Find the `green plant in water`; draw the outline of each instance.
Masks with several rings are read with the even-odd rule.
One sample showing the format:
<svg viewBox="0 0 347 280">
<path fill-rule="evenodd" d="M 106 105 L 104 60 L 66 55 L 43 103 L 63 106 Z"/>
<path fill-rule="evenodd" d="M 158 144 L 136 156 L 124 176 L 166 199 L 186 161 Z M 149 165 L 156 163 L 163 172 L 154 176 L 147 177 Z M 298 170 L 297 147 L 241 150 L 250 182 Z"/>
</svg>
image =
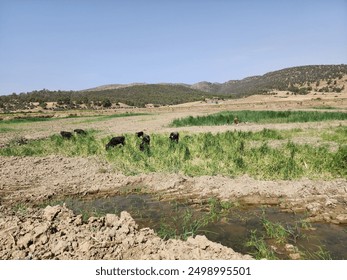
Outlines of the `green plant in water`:
<svg viewBox="0 0 347 280">
<path fill-rule="evenodd" d="M 318 260 L 332 260 L 332 258 L 329 251 L 327 251 L 324 247 L 320 246 L 316 246 L 319 248 L 316 251 L 312 252 L 306 250 L 302 252 L 301 253 L 305 259 Z"/>
<path fill-rule="evenodd" d="M 274 253 L 268 246 L 265 241 L 263 237 L 259 237 L 257 233 L 257 230 L 252 230 L 250 235 L 250 239 L 247 241 L 245 245 L 253 250 L 251 253 L 256 259 L 263 259 L 274 260 L 278 259 Z"/>
<path fill-rule="evenodd" d="M 214 198 L 210 198 L 208 201 L 209 212 L 207 213 L 205 218 L 206 218 L 208 222 L 214 222 L 218 221 L 224 216 L 229 213 L 230 209 L 234 206 L 231 202 L 227 201 L 221 201 L 218 199 Z"/>
<path fill-rule="evenodd" d="M 289 236 L 289 234 L 287 230 L 279 223 L 274 223 L 263 217 L 261 221 L 262 221 L 262 224 L 265 230 L 266 236 L 268 238 L 275 239 L 276 243 L 284 244 L 286 243 Z"/>
<path fill-rule="evenodd" d="M 188 209 L 182 213 L 178 213 L 177 217 L 172 217 L 170 222 L 167 221 L 167 219 L 162 219 L 159 228 L 157 232 L 158 236 L 164 239 L 170 239 L 170 238 L 186 240 L 189 236 L 195 236 L 201 229 L 203 227 L 207 225 L 209 221 L 204 217 L 194 217 L 192 212 Z"/>
</svg>

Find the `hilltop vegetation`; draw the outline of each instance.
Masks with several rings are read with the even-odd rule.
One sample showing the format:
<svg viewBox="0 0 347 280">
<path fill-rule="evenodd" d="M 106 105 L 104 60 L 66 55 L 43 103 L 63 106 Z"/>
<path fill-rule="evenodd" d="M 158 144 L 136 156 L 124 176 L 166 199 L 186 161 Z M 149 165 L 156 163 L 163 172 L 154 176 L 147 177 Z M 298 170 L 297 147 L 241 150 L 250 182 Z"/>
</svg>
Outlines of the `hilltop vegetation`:
<svg viewBox="0 0 347 280">
<path fill-rule="evenodd" d="M 122 103 L 129 105 L 127 106 L 143 107 L 147 104 L 153 104 L 153 106 L 167 105 L 171 105 L 201 100 L 207 97 L 212 97 L 213 95 L 208 93 L 180 85 L 167 85 L 151 84 L 149 85 L 138 85 L 120 88 L 96 90 L 78 91 L 50 91 L 46 89 L 27 93 L 15 94 L 7 96 L 0 96 L 0 109 L 8 110 L 19 109 L 31 109 L 35 107 L 32 103 L 37 103 L 43 108 L 47 107 L 47 102 L 56 102 L 59 109 L 90 108 L 105 108 Z"/>
<path fill-rule="evenodd" d="M 193 85 L 192 88 L 208 92 L 212 92 L 222 94 L 228 94 L 233 93 L 239 95 L 247 95 L 267 93 L 276 90 L 287 91 L 299 94 L 305 94 L 309 91 L 314 90 L 324 92 L 341 92 L 344 88 L 338 86 L 338 81 L 342 79 L 347 73 L 347 65 L 313 65 L 309 66 L 304 66 L 288 68 L 268 73 L 262 76 L 249 77 L 242 80 L 232 80 L 225 83 L 213 83 L 203 82 Z M 326 86 L 323 88 L 323 81 L 326 81 Z"/>
<path fill-rule="evenodd" d="M 47 109 L 47 102 L 52 102 L 56 103 L 54 108 L 49 108 L 57 110 L 87 108 L 96 109 L 101 108 L 116 107 L 120 104 L 126 104 L 126 106 L 145 107 L 147 103 L 153 106 L 170 105 L 202 100 L 215 97 L 222 98 L 232 98 L 246 96 L 254 94 L 271 94 L 275 90 L 286 91 L 290 94 L 306 94 L 310 92 L 332 92 L 339 93 L 345 90 L 345 85 L 347 82 L 347 65 L 315 65 L 309 66 L 294 67 L 268 73 L 262 76 L 255 76 L 246 78 L 242 80 L 231 80 L 225 83 L 217 83 L 201 82 L 193 85 L 181 84 L 150 84 L 108 85 L 86 90 L 78 91 L 52 91 L 44 89 L 42 90 L 4 96 L 0 96 L 0 110 L 5 112 L 10 111 L 28 109 L 33 109 L 39 107 L 43 109 Z"/>
</svg>

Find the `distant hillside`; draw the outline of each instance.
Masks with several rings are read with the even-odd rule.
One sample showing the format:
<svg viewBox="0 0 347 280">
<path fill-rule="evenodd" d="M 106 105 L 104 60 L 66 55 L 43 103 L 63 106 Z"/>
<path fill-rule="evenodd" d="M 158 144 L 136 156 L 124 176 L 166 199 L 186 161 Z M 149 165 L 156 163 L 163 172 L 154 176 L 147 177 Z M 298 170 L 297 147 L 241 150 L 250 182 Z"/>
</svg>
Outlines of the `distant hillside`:
<svg viewBox="0 0 347 280">
<path fill-rule="evenodd" d="M 116 89 L 129 87 L 141 85 L 148 85 L 145 83 L 131 83 L 129 84 L 112 84 L 100 86 L 93 88 L 82 90 L 80 91 L 94 91 L 111 90 Z"/>
<path fill-rule="evenodd" d="M 148 84 L 146 85 L 138 85 L 101 90 L 80 92 L 85 96 L 92 100 L 101 99 L 108 99 L 112 101 L 110 102 L 124 103 L 131 106 L 143 107 L 147 104 L 162 105 L 172 105 L 182 103 L 195 101 L 204 99 L 204 98 L 212 95 L 183 85 L 163 84 Z"/>
<path fill-rule="evenodd" d="M 338 93 L 345 90 L 345 85 L 347 88 L 347 65 L 313 65 L 288 68 L 271 72 L 261 76 L 254 76 L 239 80 L 233 80 L 223 83 L 212 83 L 204 81 L 193 85 L 164 83 L 158 84 L 148 84 L 138 83 L 122 85 L 123 84 L 116 84 L 106 85 L 90 89 L 78 91 L 52 91 L 46 90 L 34 91 L 18 95 L 14 94 L 7 96 L 0 96 L 0 111 L 11 111 L 20 109 L 47 108 L 47 102 L 57 103 L 52 107 L 48 108 L 52 110 L 61 110 L 73 108 L 101 108 L 125 106 L 130 106 L 143 107 L 147 104 L 153 104 L 150 106 L 171 105 L 201 100 L 208 98 L 218 97 L 223 98 L 232 98 L 257 94 L 272 94 L 273 91 L 279 90 L 294 94 L 306 94 L 310 92 L 334 92 Z"/>
<path fill-rule="evenodd" d="M 122 106 L 119 104 L 126 104 L 127 106 L 144 107 L 148 104 L 152 106 L 171 105 L 202 100 L 213 97 L 216 95 L 193 89 L 184 85 L 164 84 L 148 84 L 144 85 L 114 86 L 116 87 L 105 86 L 99 87 L 93 90 L 92 89 L 81 91 L 58 91 L 40 90 L 18 95 L 14 94 L 7 96 L 0 96 L 0 110 L 4 111 L 8 111 L 29 109 L 33 109 L 38 106 L 42 107 L 43 109 L 47 108 L 47 102 L 53 102 L 58 104 L 54 109 L 59 110 L 77 108 L 85 108 L 112 107 Z"/>
<path fill-rule="evenodd" d="M 343 75 L 347 75 L 347 65 L 314 65 L 312 66 L 304 66 L 288 68 L 268 73 L 262 76 L 255 76 L 246 78 L 242 80 L 232 80 L 222 84 L 218 83 L 201 82 L 193 85 L 190 87 L 203 91 L 224 94 L 229 94 L 248 95 L 266 93 L 273 90 L 278 90 L 289 91 L 299 93 L 301 88 L 301 93 L 304 93 L 317 87 L 318 91 L 321 81 L 329 81 L 342 79 Z M 330 87 L 327 91 L 334 91 L 334 87 Z M 340 90 L 336 88 L 337 93 Z"/>
<path fill-rule="evenodd" d="M 130 83 L 128 84 L 112 84 L 100 86 L 93 88 L 82 90 L 80 91 L 97 91 L 110 90 L 124 88 L 136 86 L 140 86 L 144 85 L 149 86 L 147 85 L 152 85 L 154 84 L 140 83 Z M 182 83 L 159 83 L 155 85 L 173 86 L 182 86 L 191 87 L 190 85 Z"/>
</svg>

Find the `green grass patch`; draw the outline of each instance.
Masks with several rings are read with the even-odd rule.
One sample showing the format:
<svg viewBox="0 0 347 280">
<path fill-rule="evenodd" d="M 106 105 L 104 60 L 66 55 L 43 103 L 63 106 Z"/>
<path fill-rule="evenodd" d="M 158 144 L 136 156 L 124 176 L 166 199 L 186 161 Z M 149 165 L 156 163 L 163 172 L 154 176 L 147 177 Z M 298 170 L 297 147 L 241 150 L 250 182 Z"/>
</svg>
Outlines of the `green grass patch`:
<svg viewBox="0 0 347 280">
<path fill-rule="evenodd" d="M 331 112 L 309 111 L 236 111 L 234 112 L 230 111 L 222 112 L 205 116 L 201 116 L 193 117 L 191 116 L 184 118 L 172 120 L 171 126 L 175 127 L 190 126 L 206 126 L 223 125 L 232 124 L 236 116 L 240 122 L 263 123 L 261 124 L 270 123 L 282 123 L 305 122 L 315 122 L 333 120 L 347 120 L 347 113 L 341 112 Z"/>
<path fill-rule="evenodd" d="M 17 118 L 8 120 L 4 120 L 0 121 L 0 124 L 18 124 L 25 123 L 36 122 L 49 121 L 53 120 L 52 117 L 30 117 L 26 118 Z"/>
<path fill-rule="evenodd" d="M 347 126 L 338 126 L 340 127 L 332 128 L 323 132 L 321 137 L 322 137 L 323 140 L 328 141 L 332 141 L 342 145 L 347 143 Z"/>
<path fill-rule="evenodd" d="M 71 157 L 76 156 L 86 157 L 97 156 L 110 162 L 117 170 L 129 175 L 154 172 L 181 173 L 191 176 L 212 175 L 222 175 L 233 177 L 246 174 L 259 179 L 281 179 L 288 180 L 306 177 L 313 179 L 318 178 L 347 178 L 347 145 L 340 145 L 337 151 L 332 151 L 326 146 L 299 145 L 289 141 L 276 148 L 272 148 L 268 143 L 269 139 L 282 139 L 281 132 L 265 129 L 259 132 L 225 132 L 214 135 L 210 133 L 204 133 L 193 135 L 182 135 L 179 144 L 172 143 L 167 135 L 157 134 L 151 134 L 151 147 L 141 152 L 139 148 L 141 140 L 133 134 L 125 134 L 126 142 L 125 146 L 116 147 L 106 151 L 105 146 L 111 138 L 110 136 L 99 139 L 95 137 L 95 132 L 89 131 L 87 136 L 74 136 L 71 140 L 64 139 L 59 135 L 53 135 L 47 139 L 32 141 L 25 145 L 11 145 L 0 149 L 0 156 L 45 156 L 55 154 Z M 250 143 L 255 140 L 263 142 L 260 146 L 255 147 Z"/>
<path fill-rule="evenodd" d="M 43 117 L 34 117 L 20 118 L 16 118 L 8 120 L 2 120 L 0 121 L 0 125 L 3 124 L 18 124 L 35 122 L 50 121 L 60 119 L 71 119 L 88 118 L 80 121 L 76 123 L 85 123 L 102 121 L 106 121 L 110 119 L 117 118 L 136 116 L 145 115 L 150 115 L 147 113 L 122 113 L 120 114 L 105 115 L 89 116 L 83 116 L 71 115 L 61 118 L 52 118 L 51 116 Z"/>
<path fill-rule="evenodd" d="M 17 130 L 9 127 L 3 126 L 5 127 L 0 127 L 0 133 L 5 133 L 14 131 Z"/>
</svg>

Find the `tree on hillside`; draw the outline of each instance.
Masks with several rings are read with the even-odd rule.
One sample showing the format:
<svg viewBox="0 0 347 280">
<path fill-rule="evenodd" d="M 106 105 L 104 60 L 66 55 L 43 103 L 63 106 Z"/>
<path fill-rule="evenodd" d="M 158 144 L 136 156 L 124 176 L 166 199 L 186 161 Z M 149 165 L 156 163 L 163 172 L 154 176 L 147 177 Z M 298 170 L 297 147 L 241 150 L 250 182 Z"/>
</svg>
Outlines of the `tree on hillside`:
<svg viewBox="0 0 347 280">
<path fill-rule="evenodd" d="M 112 105 L 111 101 L 107 98 L 102 101 L 102 106 L 106 108 L 108 108 L 112 106 Z"/>
</svg>

